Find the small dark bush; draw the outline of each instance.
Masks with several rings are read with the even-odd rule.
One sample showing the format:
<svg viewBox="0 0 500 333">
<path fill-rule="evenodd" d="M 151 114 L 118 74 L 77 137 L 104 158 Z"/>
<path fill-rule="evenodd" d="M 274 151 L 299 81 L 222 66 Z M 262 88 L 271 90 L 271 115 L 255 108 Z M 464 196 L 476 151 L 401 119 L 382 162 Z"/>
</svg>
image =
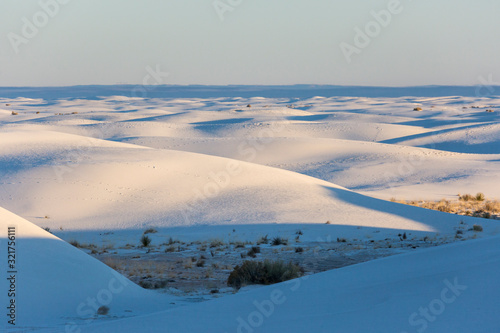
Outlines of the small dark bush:
<svg viewBox="0 0 500 333">
<path fill-rule="evenodd" d="M 149 246 L 151 242 L 151 238 L 150 237 L 146 235 L 142 235 L 141 239 L 140 240 L 141 243 L 143 247 L 147 247 Z"/>
<path fill-rule="evenodd" d="M 279 237 L 274 237 L 271 242 L 272 245 L 275 246 L 282 245 L 286 245 L 288 244 L 288 240 L 278 236 Z"/>
<path fill-rule="evenodd" d="M 143 232 L 145 233 L 143 234 L 155 233 L 159 232 L 155 229 L 153 228 L 149 228 Z"/>
<path fill-rule="evenodd" d="M 297 247 L 296 249 L 295 247 L 295 252 L 297 253 L 301 253 L 305 250 L 301 247 Z"/>
<path fill-rule="evenodd" d="M 110 309 L 109 308 L 109 307 L 102 305 L 104 306 L 99 307 L 97 311 L 97 314 L 100 315 L 106 315 L 108 314 Z"/>
<path fill-rule="evenodd" d="M 260 247 L 256 246 L 252 246 L 252 248 L 248 251 L 247 255 L 253 258 L 255 258 L 257 253 L 260 253 L 261 251 Z"/>
<path fill-rule="evenodd" d="M 153 286 L 151 282 L 147 281 L 141 281 L 139 282 L 139 286 L 140 286 L 145 289 L 153 289 Z"/>
<path fill-rule="evenodd" d="M 267 285 L 281 282 L 300 277 L 303 273 L 303 269 L 299 265 L 289 262 L 288 264 L 281 261 L 276 261 L 266 260 L 262 262 L 252 261 L 246 261 L 240 266 L 236 266 L 229 276 L 227 283 L 227 285 L 238 289 L 245 285 L 256 284 L 260 284 Z"/>
<path fill-rule="evenodd" d="M 481 232 L 483 231 L 483 227 L 480 225 L 475 224 L 472 229 L 474 230 L 472 231 Z"/>
<path fill-rule="evenodd" d="M 484 201 L 485 199 L 485 195 L 482 193 L 477 193 L 475 197 L 475 200 L 478 201 Z"/>
</svg>

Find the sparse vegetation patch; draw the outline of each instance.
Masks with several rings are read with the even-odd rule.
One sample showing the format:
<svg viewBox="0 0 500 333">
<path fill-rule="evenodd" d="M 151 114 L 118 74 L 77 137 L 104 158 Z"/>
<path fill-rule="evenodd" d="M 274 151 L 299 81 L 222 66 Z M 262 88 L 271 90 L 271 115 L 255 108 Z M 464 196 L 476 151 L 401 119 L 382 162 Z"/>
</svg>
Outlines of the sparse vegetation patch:
<svg viewBox="0 0 500 333">
<path fill-rule="evenodd" d="M 262 262 L 252 261 L 246 261 L 240 266 L 236 266 L 229 276 L 227 283 L 228 286 L 238 289 L 245 285 L 256 284 L 262 284 L 267 285 L 281 282 L 300 277 L 304 272 L 302 268 L 298 265 L 290 262 L 285 264 L 283 261 L 276 261 L 266 260 Z"/>
</svg>

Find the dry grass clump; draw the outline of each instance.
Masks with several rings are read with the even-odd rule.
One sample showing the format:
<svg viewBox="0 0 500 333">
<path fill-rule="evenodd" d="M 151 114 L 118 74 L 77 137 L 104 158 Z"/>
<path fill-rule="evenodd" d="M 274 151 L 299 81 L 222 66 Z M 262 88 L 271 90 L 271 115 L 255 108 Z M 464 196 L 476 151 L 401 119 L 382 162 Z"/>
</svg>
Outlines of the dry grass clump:
<svg viewBox="0 0 500 333">
<path fill-rule="evenodd" d="M 109 257 L 110 258 L 105 258 L 102 262 L 114 270 L 119 271 L 120 271 L 124 269 L 124 261 L 122 260 L 117 259 Z"/>
<path fill-rule="evenodd" d="M 461 215 L 472 216 L 476 217 L 489 218 L 496 214 L 500 214 L 500 201 L 496 200 L 487 200 L 483 193 L 480 192 L 475 195 L 468 194 L 458 195 L 458 200 L 454 201 L 443 199 L 435 201 L 398 200 L 392 197 L 390 201 L 419 207 L 428 209 L 437 210 L 443 212 Z"/>
<path fill-rule="evenodd" d="M 269 240 L 268 235 L 267 235 L 260 237 L 261 238 L 257 241 L 257 245 L 266 244 L 270 243 L 269 242 Z"/>
<path fill-rule="evenodd" d="M 472 230 L 477 232 L 481 232 L 483 231 L 483 227 L 480 225 L 475 224 L 475 226 L 474 224 Z"/>
<path fill-rule="evenodd" d="M 224 244 L 224 242 L 220 239 L 212 239 L 210 242 L 210 248 L 214 248 L 223 246 Z"/>
</svg>

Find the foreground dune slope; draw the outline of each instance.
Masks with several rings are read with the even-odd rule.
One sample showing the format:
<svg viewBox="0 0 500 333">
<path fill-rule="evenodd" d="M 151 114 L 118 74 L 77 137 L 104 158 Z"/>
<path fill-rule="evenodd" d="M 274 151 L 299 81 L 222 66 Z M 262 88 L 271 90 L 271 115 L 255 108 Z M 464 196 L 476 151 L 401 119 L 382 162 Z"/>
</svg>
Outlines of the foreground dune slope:
<svg viewBox="0 0 500 333">
<path fill-rule="evenodd" d="M 500 238 L 495 237 L 483 240 L 463 242 L 420 251 L 405 255 L 399 255 L 325 272 L 308 277 L 262 288 L 213 301 L 151 315 L 102 324 L 91 325 L 87 332 L 98 333 L 110 333 L 123 331 L 160 332 L 167 326 L 170 332 L 329 332 L 495 332 L 500 331 L 500 323 L 497 319 L 497 307 L 500 291 L 496 286 L 500 275 Z M 196 312 L 196 320 L 191 319 Z"/>
<path fill-rule="evenodd" d="M 9 294 L 2 292 L 0 299 L 3 305 L 11 304 L 11 299 L 14 299 L 15 309 L 14 326 L 2 320 L 0 328 L 28 327 L 33 326 L 40 328 L 46 326 L 68 324 L 86 325 L 93 321 L 100 306 L 104 305 L 109 307 L 112 315 L 118 317 L 143 314 L 158 308 L 166 308 L 168 303 L 172 298 L 159 295 L 141 288 L 99 261 L 20 217 L 0 207 L 0 246 L 14 254 L 14 262 L 7 263 L 6 251 L 2 251 L 0 261 L 2 269 L 9 266 L 9 279 L 1 278 L 0 287 L 2 291 L 13 290 Z M 7 227 L 11 227 L 9 235 Z"/>
</svg>

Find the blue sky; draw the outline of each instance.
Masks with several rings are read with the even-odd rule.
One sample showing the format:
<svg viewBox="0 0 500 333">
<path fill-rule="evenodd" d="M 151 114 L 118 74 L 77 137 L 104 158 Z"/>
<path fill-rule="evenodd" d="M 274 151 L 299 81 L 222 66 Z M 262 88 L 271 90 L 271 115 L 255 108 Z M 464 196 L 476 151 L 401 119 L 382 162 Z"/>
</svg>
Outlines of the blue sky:
<svg viewBox="0 0 500 333">
<path fill-rule="evenodd" d="M 33 86 L 124 83 L 141 84 L 145 78 L 148 83 L 179 84 L 316 84 L 399 86 L 436 84 L 477 85 L 481 77 L 491 76 L 496 84 L 500 81 L 500 44 L 498 40 L 500 4 L 498 0 L 382 0 L 363 1 L 341 0 L 145 0 L 140 1 L 124 0 L 2 0 L 2 10 L 0 14 L 0 86 Z M 162 72 L 155 81 L 150 71 Z"/>
</svg>

